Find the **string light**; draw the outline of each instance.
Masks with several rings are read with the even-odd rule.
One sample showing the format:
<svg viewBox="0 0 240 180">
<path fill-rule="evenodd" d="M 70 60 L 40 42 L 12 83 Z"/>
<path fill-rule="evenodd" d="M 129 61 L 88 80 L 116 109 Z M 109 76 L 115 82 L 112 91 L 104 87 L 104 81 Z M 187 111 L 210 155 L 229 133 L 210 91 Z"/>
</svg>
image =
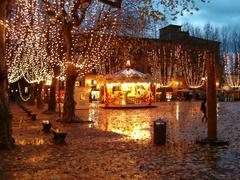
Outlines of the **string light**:
<svg viewBox="0 0 240 180">
<path fill-rule="evenodd" d="M 175 47 L 173 47 L 168 50 L 167 51 L 168 47 L 167 45 L 163 45 L 162 47 L 157 49 L 158 50 L 153 50 L 149 52 L 148 53 L 148 60 L 151 67 L 151 70 L 152 76 L 155 82 L 161 86 L 159 87 L 168 87 L 172 86 L 173 80 L 175 79 L 177 70 L 177 66 L 179 57 L 179 48 Z"/>
<path fill-rule="evenodd" d="M 206 71 L 205 65 L 206 61 L 206 53 L 202 51 L 191 49 L 193 50 L 183 50 L 182 53 L 181 61 L 182 72 L 184 76 L 187 86 L 194 89 L 202 87 L 205 83 Z"/>
<path fill-rule="evenodd" d="M 31 95 L 30 93 L 29 96 L 26 98 L 23 97 L 20 85 L 19 81 L 18 83 L 18 86 L 20 98 L 25 102 L 26 102 L 30 99 Z"/>
<path fill-rule="evenodd" d="M 22 77 L 29 83 L 39 82 L 43 80 L 46 76 L 47 72 L 48 59 L 45 46 L 46 40 L 45 34 L 44 32 L 45 22 L 44 18 L 39 1 L 37 0 L 28 1 L 20 0 L 13 15 L 10 19 L 9 30 L 8 28 L 7 35 L 8 42 L 7 45 L 7 56 L 8 76 L 9 82 L 12 83 L 17 81 Z"/>
<path fill-rule="evenodd" d="M 113 15 L 110 11 L 109 9 L 105 10 L 104 9 L 104 5 L 95 4 L 92 11 L 86 19 L 87 23 L 88 22 L 90 18 L 92 22 L 90 23 L 88 28 L 82 30 L 85 32 L 89 30 L 87 29 L 90 29 L 90 38 L 89 43 L 82 49 L 87 49 L 78 54 L 75 54 L 76 63 L 77 69 L 78 67 L 79 76 L 81 77 L 95 69 L 97 70 L 99 74 L 106 74 L 106 70 L 105 67 L 113 51 L 112 52 L 114 41 L 115 39 L 116 41 L 116 32 L 117 20 L 118 12 Z M 101 25 L 100 29 L 94 30 L 94 26 L 99 23 L 98 21 L 102 22 Z M 102 15 L 102 19 L 100 18 L 100 20 L 96 18 L 99 13 L 99 7 L 100 9 L 100 16 Z M 93 23 L 94 19 L 98 22 Z M 110 25 L 109 22 L 113 22 Z"/>
<path fill-rule="evenodd" d="M 7 55 L 8 77 L 10 83 L 16 82 L 23 77 L 28 83 L 33 83 L 42 81 L 54 76 L 54 67 L 60 67 L 60 77 L 64 78 L 67 66 L 66 53 L 64 50 L 64 37 L 62 27 L 63 20 L 59 17 L 62 15 L 63 7 L 67 14 L 65 19 L 68 23 L 74 21 L 73 16 L 74 1 L 70 1 L 64 4 L 60 1 L 51 0 L 51 8 L 48 2 L 44 10 L 55 11 L 56 15 L 49 20 L 42 10 L 42 4 L 37 0 L 25 1 L 27 0 L 19 0 L 19 2 L 16 6 L 9 21 L 7 36 L 8 40 L 7 47 Z M 78 74 L 81 77 L 95 69 L 101 74 L 105 71 L 104 68 L 105 62 L 110 58 L 112 51 L 111 50 L 113 38 L 116 34 L 117 18 L 118 13 L 112 14 L 111 9 L 106 9 L 103 4 L 93 0 L 92 12 L 87 12 L 85 19 L 81 26 L 72 29 L 71 35 L 73 39 L 72 50 L 72 62 L 77 66 Z M 74 37 L 77 35 L 82 36 L 79 32 L 84 33 L 89 33 L 90 28 L 90 41 L 83 46 L 84 51 L 78 52 L 76 50 L 79 43 Z M 98 16 L 100 11 L 100 20 Z M 96 27 L 99 23 L 100 27 Z M 47 34 L 46 31 L 49 26 Z M 109 27 L 109 22 L 111 23 Z"/>
<path fill-rule="evenodd" d="M 228 85 L 232 88 L 240 88 L 240 53 L 232 53 L 232 55 L 231 57 L 228 53 L 224 53 L 225 69 L 225 78 L 226 80 Z"/>
</svg>

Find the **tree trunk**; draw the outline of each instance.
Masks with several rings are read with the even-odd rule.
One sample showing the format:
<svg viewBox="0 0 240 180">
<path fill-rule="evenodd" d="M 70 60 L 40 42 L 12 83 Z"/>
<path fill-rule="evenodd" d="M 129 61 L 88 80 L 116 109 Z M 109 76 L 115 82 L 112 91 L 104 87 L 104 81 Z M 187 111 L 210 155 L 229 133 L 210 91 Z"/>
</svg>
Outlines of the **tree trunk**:
<svg viewBox="0 0 240 180">
<path fill-rule="evenodd" d="M 53 68 L 54 76 L 53 78 L 52 76 L 52 81 L 50 89 L 50 96 L 48 106 L 48 111 L 52 113 L 56 112 L 56 93 L 55 95 L 56 91 L 57 80 L 56 77 L 59 76 L 60 76 L 60 67 L 55 65 Z M 60 83 L 59 86 L 60 88 Z"/>
<path fill-rule="evenodd" d="M 192 100 L 195 101 L 196 99 L 196 93 L 197 95 L 196 90 L 194 87 L 192 90 L 193 95 L 192 93 Z"/>
<path fill-rule="evenodd" d="M 75 113 L 75 104 L 76 104 L 74 100 L 74 91 L 75 83 L 77 76 L 76 68 L 74 64 L 69 63 L 67 68 L 66 77 L 66 82 L 65 95 L 64 99 L 63 116 L 63 121 L 66 122 L 72 122 L 76 120 Z"/>
<path fill-rule="evenodd" d="M 43 106 L 43 100 L 42 95 L 43 83 L 41 80 L 38 86 L 37 101 L 37 108 L 42 108 Z"/>
<path fill-rule="evenodd" d="M 72 62 L 72 38 L 71 31 L 73 27 L 72 26 L 72 25 L 65 22 L 64 26 L 63 27 L 64 39 L 66 46 L 67 51 L 66 53 L 66 57 L 68 64 L 67 63 L 66 78 L 66 84 L 64 100 L 63 112 L 63 116 L 62 120 L 65 122 L 72 122 L 78 119 L 75 116 L 75 104 L 76 104 L 74 100 L 74 92 L 75 82 L 77 77 L 77 73 L 75 65 Z"/>
<path fill-rule="evenodd" d="M 53 76 L 51 85 L 50 90 L 50 96 L 48 106 L 48 111 L 51 112 L 56 112 L 56 94 L 55 96 L 56 88 L 56 81 L 57 81 L 55 77 L 54 78 Z"/>
<path fill-rule="evenodd" d="M 9 106 L 8 90 L 7 73 L 4 54 L 5 56 L 5 27 L 1 25 L 0 26 L 0 149 L 4 148 L 9 149 L 13 148 L 14 141 L 13 143 L 12 132 L 12 118 Z M 4 22 L 5 24 L 6 16 L 7 0 L 1 0 L 0 3 L 0 20 Z"/>
<path fill-rule="evenodd" d="M 161 99 L 160 97 L 161 101 L 164 101 L 165 103 L 166 99 L 166 89 L 167 88 L 163 87 L 162 88 Z"/>
<path fill-rule="evenodd" d="M 36 89 L 36 85 L 35 87 L 36 84 L 34 83 L 30 85 L 29 91 L 31 95 L 29 101 L 28 99 L 28 104 L 33 106 L 34 104 L 35 106 L 36 91 L 35 93 Z"/>
</svg>

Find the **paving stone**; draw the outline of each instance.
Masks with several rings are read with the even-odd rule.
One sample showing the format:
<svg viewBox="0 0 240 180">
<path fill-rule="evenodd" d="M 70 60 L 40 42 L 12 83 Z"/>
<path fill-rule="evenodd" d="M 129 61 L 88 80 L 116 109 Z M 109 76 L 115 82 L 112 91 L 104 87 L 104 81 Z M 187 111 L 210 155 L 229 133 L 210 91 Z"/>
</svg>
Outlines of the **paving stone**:
<svg viewBox="0 0 240 180">
<path fill-rule="evenodd" d="M 128 110 L 115 110 L 95 108 L 95 116 L 91 117 L 94 121 L 92 125 L 82 124 L 62 124 L 56 121 L 58 114 L 43 114 L 44 109 L 39 110 L 32 106 L 27 107 L 37 114 L 38 120 L 33 123 L 18 106 L 14 104 L 11 105 L 13 116 L 13 135 L 16 141 L 17 147 L 11 151 L 2 151 L 0 154 L 0 178 L 9 179 L 53 179 L 60 180 L 65 179 L 69 180 L 80 179 L 212 179 L 240 179 L 240 102 L 224 102 L 219 104 L 218 125 L 218 137 L 222 139 L 226 139 L 230 141 L 230 146 L 222 147 L 201 146 L 195 143 L 196 139 L 206 137 L 207 131 L 207 124 L 201 122 L 200 102 L 171 102 L 167 103 L 159 103 L 157 108 Z M 152 123 L 157 117 L 161 117 L 167 121 L 167 142 L 165 146 L 154 146 L 152 142 Z M 42 127 L 41 120 L 49 119 L 56 126 L 63 128 L 68 134 L 66 140 L 66 144 L 60 145 L 54 144 L 52 140 L 52 134 L 46 134 L 42 132 Z M 77 115 L 82 118 L 88 118 L 88 114 L 91 113 L 91 109 L 82 111 L 76 111 Z"/>
</svg>

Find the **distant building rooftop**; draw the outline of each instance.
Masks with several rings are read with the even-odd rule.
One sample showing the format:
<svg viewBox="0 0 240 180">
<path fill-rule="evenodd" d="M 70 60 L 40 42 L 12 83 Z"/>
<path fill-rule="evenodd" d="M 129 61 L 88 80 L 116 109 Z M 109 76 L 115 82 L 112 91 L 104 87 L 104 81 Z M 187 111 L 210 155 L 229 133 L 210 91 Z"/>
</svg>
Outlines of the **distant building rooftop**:
<svg viewBox="0 0 240 180">
<path fill-rule="evenodd" d="M 167 41 L 176 41 L 178 42 L 189 41 L 187 42 L 191 41 L 193 43 L 218 43 L 219 45 L 219 42 L 205 39 L 200 38 L 192 36 L 190 36 L 189 32 L 181 31 L 181 27 L 183 26 L 177 25 L 172 25 L 172 24 L 160 29 L 160 40 Z"/>
<path fill-rule="evenodd" d="M 165 27 L 161 28 L 161 30 L 168 30 L 181 31 L 181 26 L 179 25 L 175 25 L 171 24 Z"/>
<path fill-rule="evenodd" d="M 165 27 L 160 29 L 160 40 L 177 41 L 183 38 L 187 38 L 186 37 L 190 35 L 188 34 L 190 33 L 181 31 L 181 26 L 177 25 L 169 25 Z"/>
</svg>

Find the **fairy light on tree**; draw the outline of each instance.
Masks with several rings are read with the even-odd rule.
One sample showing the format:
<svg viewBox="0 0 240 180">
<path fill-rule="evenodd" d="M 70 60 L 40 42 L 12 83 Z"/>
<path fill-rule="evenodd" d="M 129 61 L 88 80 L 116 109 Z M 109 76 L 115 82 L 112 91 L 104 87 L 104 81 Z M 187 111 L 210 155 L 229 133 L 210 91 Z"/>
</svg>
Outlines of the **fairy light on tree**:
<svg viewBox="0 0 240 180">
<path fill-rule="evenodd" d="M 117 45 L 117 40 L 116 36 L 117 32 L 117 28 L 118 20 L 117 16 L 119 15 L 119 11 L 118 11 L 114 14 L 116 15 L 109 14 L 109 18 L 105 18 L 109 21 L 105 23 L 113 22 L 110 25 L 110 29 L 108 24 L 108 28 L 106 27 L 102 28 L 104 29 L 102 30 L 99 38 L 100 38 L 100 42 L 98 46 L 97 54 L 98 64 L 99 70 L 99 74 L 105 74 L 109 72 L 110 72 L 110 64 L 109 64 L 111 56 L 113 52 L 114 47 Z M 106 69 L 107 67 L 108 69 L 108 70 Z"/>
<path fill-rule="evenodd" d="M 31 94 L 27 96 L 29 97 L 26 98 L 24 97 L 22 92 L 20 83 L 18 81 L 18 89 L 20 97 L 22 101 L 26 102 L 30 99 L 31 95 Z"/>
<path fill-rule="evenodd" d="M 240 53 L 232 53 L 232 55 L 229 55 L 229 53 L 224 53 L 225 69 L 225 78 L 226 80 L 228 85 L 232 88 L 240 88 Z"/>
<path fill-rule="evenodd" d="M 41 7 L 38 0 L 26 1 L 20 0 L 17 5 L 15 13 L 10 20 L 9 30 L 7 34 L 8 42 L 7 47 L 8 61 L 8 74 L 9 82 L 13 83 L 17 81 L 22 77 L 28 82 L 30 83 L 39 82 L 46 78 L 48 61 L 45 45 L 46 39 L 44 32 L 45 23 L 43 15 L 41 11 Z"/>
<path fill-rule="evenodd" d="M 8 77 L 9 82 L 12 83 L 17 81 L 21 78 L 22 78 L 24 73 L 26 69 L 25 65 L 21 62 L 22 57 L 22 53 L 25 45 L 25 40 L 27 36 L 29 27 L 30 27 L 30 21 L 27 20 L 28 16 L 27 12 L 29 7 L 29 6 L 28 2 L 24 1 L 20 1 L 16 6 L 16 8 L 11 15 L 9 22 L 9 28 L 7 29 L 6 36 L 8 40 L 6 44 L 7 54 Z"/>
<path fill-rule="evenodd" d="M 168 45 L 162 45 L 162 47 L 158 48 L 155 50 L 150 51 L 148 55 L 148 60 L 151 66 L 151 70 L 152 76 L 155 82 L 161 86 L 159 87 L 170 87 L 172 84 L 176 76 L 177 68 L 179 57 L 179 49 L 172 46 L 172 47 Z"/>
<path fill-rule="evenodd" d="M 85 46 L 85 50 L 84 50 L 79 54 L 77 54 L 76 63 L 78 68 L 79 76 L 81 77 L 85 75 L 87 73 L 92 71 L 92 69 L 96 69 L 97 70 L 99 74 L 106 74 L 106 67 L 110 57 L 111 57 L 112 52 L 114 44 L 115 44 L 116 36 L 117 17 L 118 13 L 113 14 L 112 15 L 110 7 L 105 10 L 104 11 L 104 6 L 103 4 L 100 8 L 102 12 L 100 14 L 98 19 L 96 20 L 97 22 L 90 25 L 90 29 L 92 29 L 90 32 L 90 39 L 88 42 L 87 46 Z M 94 24 L 98 24 L 97 23 L 100 22 L 100 27 L 96 27 L 94 30 Z M 94 12 L 92 16 L 96 14 Z M 93 19 L 95 18 L 90 18 Z"/>
<path fill-rule="evenodd" d="M 180 63 L 181 63 L 182 72 L 184 76 L 186 83 L 189 88 L 196 89 L 201 87 L 205 84 L 206 70 L 206 53 L 203 51 L 202 51 L 195 49 L 189 48 L 189 50 L 182 50 L 181 55 L 181 59 Z"/>
<path fill-rule="evenodd" d="M 87 12 L 90 6 L 93 2 L 88 0 L 84 1 L 53 1 L 43 0 L 45 7 L 46 11 L 50 18 L 54 21 L 58 20 L 62 30 L 65 48 L 66 65 L 66 85 L 64 101 L 63 116 L 62 120 L 64 121 L 71 122 L 76 120 L 75 111 L 75 104 L 73 96 L 74 94 L 74 87 L 76 79 L 78 75 L 76 64 L 74 60 L 74 43 L 72 33 L 77 30 L 77 29 L 84 21 Z M 88 65 L 81 69 L 87 69 L 91 67 L 91 63 L 84 63 L 79 65 Z M 108 0 L 103 0 L 103 2 L 113 4 L 117 4 Z M 115 1 L 119 4 L 120 0 Z"/>
<path fill-rule="evenodd" d="M 54 70 L 56 67 L 60 67 L 61 72 L 63 71 L 65 62 L 64 52 L 64 45 L 63 47 L 64 42 L 62 37 L 60 25 L 58 23 L 54 24 L 53 24 L 50 22 L 48 26 L 48 30 L 46 35 L 47 39 L 46 45 L 47 53 L 49 58 L 48 69 L 49 75 L 50 77 L 54 77 Z"/>
<path fill-rule="evenodd" d="M 47 40 L 46 33 L 47 21 L 46 17 L 42 11 L 42 5 L 39 0 L 34 0 L 28 1 L 20 0 L 16 5 L 15 11 L 12 11 L 9 21 L 9 26 L 7 35 L 8 41 L 7 48 L 8 60 L 7 58 L 8 66 L 8 77 L 10 84 L 19 80 L 23 77 L 27 82 L 32 84 L 30 89 L 34 92 L 30 92 L 33 94 L 29 100 L 30 104 L 34 105 L 35 99 L 36 83 L 38 83 L 38 97 L 37 99 L 38 105 L 41 100 L 41 93 L 43 82 L 46 78 L 52 74 L 51 62 L 50 61 L 51 56 L 48 56 L 47 49 Z"/>
<path fill-rule="evenodd" d="M 58 86 L 59 86 L 58 90 L 60 91 L 60 78 L 64 78 L 65 63 L 65 59 L 63 50 L 64 48 L 63 46 L 64 42 L 62 36 L 62 32 L 58 21 L 55 25 L 50 19 L 48 26 L 48 29 L 46 35 L 47 40 L 46 47 L 47 53 L 49 58 L 48 71 L 48 76 L 46 81 L 49 82 L 50 88 L 50 95 L 48 105 L 48 112 L 55 112 L 56 110 L 56 95 L 57 77 L 58 79 Z"/>
<path fill-rule="evenodd" d="M 0 81 L 1 84 L 0 89 L 0 96 L 2 103 L 0 107 L 1 115 L 5 115 L 1 119 L 3 123 L 0 124 L 1 131 L 0 132 L 4 135 L 0 134 L 0 141 L 6 145 L 10 146 L 10 144 L 13 144 L 13 140 L 11 136 L 11 126 L 9 113 L 9 109 L 6 95 L 7 93 L 7 80 L 5 74 L 5 70 L 7 70 L 7 67 L 5 67 L 5 58 L 3 58 L 5 41 L 4 37 L 5 33 L 5 27 L 0 27 L 1 41 L 3 45 L 0 49 L 1 53 L 0 54 L 1 61 L 0 62 L 1 67 L 0 68 L 1 72 Z M 8 58 L 13 57 L 14 62 L 17 68 L 10 70 L 9 77 L 14 81 L 25 73 L 26 66 L 21 63 L 21 59 L 22 53 L 21 53 L 24 47 L 25 36 L 22 36 L 21 32 L 29 32 L 26 30 L 30 27 L 25 25 L 29 23 L 24 18 L 28 15 L 23 12 L 21 15 L 17 15 L 19 19 L 23 19 L 22 23 L 17 24 L 12 33 L 13 37 L 17 37 L 17 39 L 21 39 L 18 37 L 22 37 L 22 41 L 21 43 L 17 43 L 13 51 L 19 53 L 17 54 L 13 53 L 12 57 L 10 51 L 6 52 Z M 196 0 L 188 1 L 190 0 L 176 1 L 168 0 L 166 1 L 159 1 L 159 5 L 164 9 L 162 13 L 156 10 L 152 12 L 149 11 L 148 6 L 146 9 L 143 5 L 141 10 L 147 17 L 152 13 L 155 17 L 160 15 L 161 20 L 165 20 L 166 16 L 165 15 L 167 11 L 175 18 L 179 14 L 181 14 L 186 11 L 192 12 L 192 10 L 197 9 L 195 5 Z M 8 0 L 1 0 L 0 3 L 1 10 L 0 13 L 0 21 L 1 19 L 5 25 L 6 22 L 6 12 Z M 114 7 L 120 8 L 122 4 L 122 0 L 99 0 Z M 53 12 L 49 5 L 48 9 L 51 17 L 57 17 L 61 16 L 63 11 L 63 6 L 59 11 Z M 140 2 L 140 5 L 144 3 L 152 7 L 152 1 L 141 1 L 135 0 L 137 1 L 129 1 L 127 2 L 135 7 L 136 2 Z M 78 0 L 77 3 L 81 5 L 85 5 L 91 2 L 90 0 L 84 0 L 82 1 Z M 54 4 L 58 4 L 59 0 L 43 0 L 47 3 L 50 2 Z M 69 21 L 63 22 L 65 18 L 61 18 L 60 24 L 66 27 Z M 17 0 L 18 5 L 23 5 L 29 1 Z M 80 24 L 84 16 L 80 11 L 81 15 L 80 20 Z M 13 35 L 18 31 L 20 36 Z M 73 17 L 77 14 L 74 13 L 72 17 Z M 205 2 L 205 0 L 200 1 Z M 73 5 L 73 10 L 75 7 Z M 19 20 L 15 22 L 20 22 Z M 9 62 L 7 64 L 9 67 Z M 69 1 L 73 2 L 74 0 Z M 26 7 L 26 9 L 30 7 Z M 66 42 L 68 42 L 66 38 Z M 65 56 L 68 57 L 68 55 Z M 4 137 L 4 139 L 1 138 Z"/>
<path fill-rule="evenodd" d="M 74 87 L 75 81 L 77 77 L 76 67 L 73 63 L 73 48 L 72 31 L 74 28 L 79 26 L 82 22 L 84 18 L 86 12 L 89 5 L 89 3 L 84 4 L 82 7 L 83 3 L 80 1 L 76 2 L 70 1 L 72 2 L 65 2 L 61 1 L 55 2 L 50 2 L 46 0 L 42 1 L 44 2 L 46 7 L 46 11 L 49 16 L 53 21 L 58 22 L 61 26 L 61 28 L 63 35 L 64 42 L 66 50 L 65 54 L 66 56 L 66 61 L 67 65 L 66 72 L 66 85 L 64 103 L 63 121 L 68 121 L 70 122 L 75 120 L 76 119 L 75 114 L 75 104 L 73 96 L 74 92 Z M 78 14 L 78 11 L 81 5 L 81 16 L 79 18 Z"/>
</svg>

